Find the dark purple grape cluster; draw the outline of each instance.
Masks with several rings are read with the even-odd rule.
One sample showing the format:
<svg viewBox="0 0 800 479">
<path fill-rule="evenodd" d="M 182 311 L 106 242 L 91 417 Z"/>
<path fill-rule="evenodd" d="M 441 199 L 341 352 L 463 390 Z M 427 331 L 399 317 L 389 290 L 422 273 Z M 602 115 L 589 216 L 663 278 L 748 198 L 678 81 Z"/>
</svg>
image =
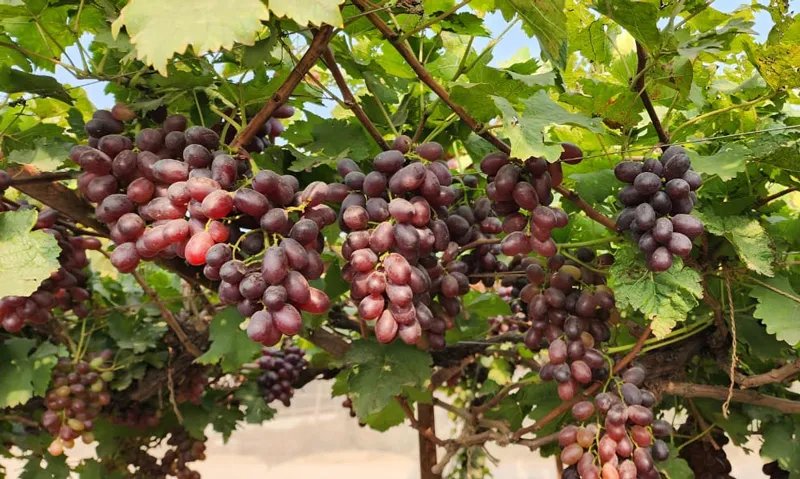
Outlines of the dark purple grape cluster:
<svg viewBox="0 0 800 479">
<path fill-rule="evenodd" d="M 549 362 L 542 367 L 540 375 L 543 381 L 557 380 L 560 398 L 567 401 L 575 395 L 581 385 L 586 385 L 595 380 L 605 379 L 609 373 L 607 361 L 595 346 L 610 339 L 611 333 L 607 323 L 615 304 L 613 291 L 605 285 L 605 277 L 557 253 L 544 264 L 536 258 L 524 257 L 512 269 L 524 271 L 526 276 L 516 280 L 521 301 L 527 305 L 527 317 L 531 324 L 525 335 L 524 342 L 530 350 L 539 351 L 545 341 L 549 344 L 548 351 Z M 583 248 L 576 253 L 580 261 L 587 265 L 595 260 L 595 251 Z M 605 256 L 596 263 L 608 262 Z"/>
<path fill-rule="evenodd" d="M 99 415 L 103 407 L 110 403 L 111 397 L 107 386 L 114 376 L 109 367 L 113 351 L 106 350 L 87 355 L 86 360 L 73 362 L 66 358 L 60 358 L 52 374 L 51 388 L 45 395 L 45 411 L 41 419 L 42 426 L 55 438 L 47 450 L 54 456 L 61 455 L 65 449 L 71 449 L 74 445 L 74 440 L 80 437 L 86 445 L 94 442 L 93 428 L 94 422 Z"/>
<path fill-rule="evenodd" d="M 659 159 L 650 158 L 642 162 L 625 161 L 617 164 L 614 171 L 617 179 L 628 184 L 618 194 L 618 199 L 625 207 L 616 219 L 620 231 L 630 230 L 634 240 L 645 255 L 648 268 L 653 271 L 665 271 L 673 265 L 673 254 L 684 258 L 692 252 L 692 239 L 702 234 L 704 227 L 701 221 L 690 214 L 697 200 L 695 191 L 703 184 L 700 175 L 691 169 L 691 163 L 685 149 L 679 146 L 670 146 Z"/>
<path fill-rule="evenodd" d="M 329 308 L 329 299 L 323 291 L 309 286 L 308 282 L 321 277 L 324 267 L 320 254 L 325 246 L 321 230 L 336 221 L 336 212 L 322 202 L 341 202 L 347 190 L 316 181 L 301 191 L 296 177 L 265 170 L 252 175 L 249 161 L 237 159 L 220 150 L 220 136 L 212 129 L 188 125 L 187 119 L 179 114 L 166 117 L 161 128 L 143 128 L 133 140 L 123 135 L 124 125 L 109 113 L 100 111 L 95 114 L 94 124 L 107 123 L 113 127 L 87 127 L 87 132 L 98 141 L 96 147 L 75 146 L 71 156 L 86 172 L 78 179 L 80 191 L 91 201 L 98 203 L 96 213 L 99 220 L 109 225 L 112 239 L 117 246 L 111 255 L 111 262 L 122 272 L 132 272 L 142 259 L 180 257 L 193 266 L 203 266 L 203 274 L 212 281 L 220 281 L 218 292 L 222 304 L 235 304 L 243 315 L 250 318 L 248 334 L 253 340 L 268 346 L 276 345 L 282 336 L 297 334 L 303 326 L 300 310 L 319 315 Z M 286 107 L 279 110 L 283 116 L 291 116 L 293 109 Z M 279 132 L 268 128 L 267 135 Z"/>
<path fill-rule="evenodd" d="M 88 276 L 83 270 L 89 264 L 86 249 L 98 250 L 101 246 L 100 240 L 93 237 L 72 236 L 72 231 L 57 223 L 58 211 L 51 209 L 42 209 L 39 213 L 34 229 L 42 231 L 53 236 L 56 240 L 60 249 L 59 258 L 60 268 L 51 274 L 49 278 L 43 281 L 36 291 L 27 297 L 15 296 L 7 296 L 0 299 L 0 323 L 6 332 L 15 333 L 21 330 L 25 324 L 38 325 L 47 323 L 51 318 L 56 307 L 62 311 L 72 311 L 78 318 L 84 318 L 90 313 L 87 304 L 92 297 L 88 287 Z M 23 203 L 20 208 L 29 209 L 34 207 Z M 13 207 L 5 204 L 3 209 Z"/>
<path fill-rule="evenodd" d="M 417 344 L 426 330 L 428 344 L 435 349 L 444 348 L 444 335 L 448 321 L 459 313 L 461 306 L 458 297 L 469 290 L 469 280 L 463 272 L 446 270 L 434 254 L 450 246 L 451 233 L 447 208 L 455 198 L 450 169 L 442 160 L 445 151 L 438 143 L 422 143 L 409 155 L 410 140 L 403 136 L 394 142 L 396 149 L 383 152 L 376 156 L 373 163 L 375 170 L 365 175 L 354 161 L 347 159 L 341 160 L 337 166 L 350 192 L 341 204 L 340 224 L 348 234 L 341 253 L 348 262 L 343 269 L 343 277 L 351 284 L 350 297 L 358 303 L 359 317 L 366 321 L 375 321 L 375 335 L 380 342 L 389 343 L 399 336 L 407 344 Z"/>
<path fill-rule="evenodd" d="M 294 384 L 302 371 L 308 367 L 308 361 L 304 358 L 305 352 L 299 347 L 286 342 L 280 350 L 264 348 L 258 362 L 259 367 L 264 370 L 257 381 L 265 401 L 268 404 L 278 400 L 288 407 L 294 394 Z"/>
<path fill-rule="evenodd" d="M 588 425 L 582 426 L 568 425 L 559 432 L 559 444 L 562 449 L 560 458 L 566 469 L 561 476 L 585 479 L 656 479 L 660 477 L 654 462 L 668 460 L 669 448 L 662 438 L 669 437 L 673 431 L 669 422 L 654 419 L 653 407 L 656 401 L 655 395 L 641 388 L 645 379 L 645 371 L 640 367 L 631 367 L 622 374 L 621 378 L 612 378 L 609 391 L 601 392 L 591 401 L 586 400 L 575 403 L 570 411 L 574 419 Z M 598 420 L 589 422 L 594 416 Z"/>
<path fill-rule="evenodd" d="M 161 413 L 158 409 L 152 408 L 140 402 L 134 402 L 121 407 L 115 408 L 104 415 L 111 423 L 142 431 L 155 428 L 160 424 L 161 418 Z"/>
<path fill-rule="evenodd" d="M 554 199 L 551 188 L 560 184 L 563 178 L 561 163 L 548 163 L 545 159 L 532 157 L 523 162 L 509 158 L 505 153 L 495 152 L 484 157 L 480 164 L 481 171 L 487 175 L 489 182 L 486 189 L 487 196 L 492 201 L 491 207 L 498 216 L 505 218 L 499 228 L 508 235 L 501 241 L 501 252 L 508 256 L 527 254 L 533 251 L 545 257 L 553 256 L 557 251 L 557 247 L 550 234 L 554 228 L 561 228 L 567 225 L 568 217 L 562 209 L 549 207 Z"/>
<path fill-rule="evenodd" d="M 774 461 L 763 465 L 762 472 L 771 479 L 789 479 L 790 475 L 790 472 L 783 469 L 779 465 L 778 461 Z"/>
<path fill-rule="evenodd" d="M 730 441 L 722 431 L 717 429 L 708 436 L 686 445 L 679 450 L 679 457 L 687 462 L 696 479 L 733 479 L 731 463 L 723 447 Z M 686 437 L 694 437 L 698 432 L 695 421 L 691 418 L 678 429 L 678 433 Z M 768 469 L 774 471 L 775 477 L 789 477 L 781 475 L 779 468 L 774 469 L 765 467 L 765 475 Z M 720 448 L 718 449 L 710 442 L 711 437 Z"/>
</svg>

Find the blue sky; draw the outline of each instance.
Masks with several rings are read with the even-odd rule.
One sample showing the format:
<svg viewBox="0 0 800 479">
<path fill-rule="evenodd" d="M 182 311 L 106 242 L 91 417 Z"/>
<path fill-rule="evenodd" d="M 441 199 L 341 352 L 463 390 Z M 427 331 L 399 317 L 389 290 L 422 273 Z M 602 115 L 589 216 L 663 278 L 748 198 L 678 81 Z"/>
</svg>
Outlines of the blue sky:
<svg viewBox="0 0 800 479">
<path fill-rule="evenodd" d="M 494 63 L 500 63 L 514 55 L 520 48 L 527 47 L 534 56 L 538 56 L 539 48 L 537 40 L 529 38 L 522 31 L 518 25 L 507 33 L 503 40 L 494 49 Z M 61 67 L 57 67 L 55 77 L 61 82 L 75 86 L 86 85 L 84 88 L 90 100 L 99 108 L 110 108 L 114 102 L 113 97 L 104 92 L 105 82 L 96 83 L 91 80 L 78 80 L 72 75 Z M 767 34 L 772 25 L 772 23 L 767 12 L 757 12 L 755 29 L 761 37 Z M 501 14 L 492 14 L 487 17 L 486 22 L 487 27 L 496 35 L 503 31 L 507 24 Z M 712 7 L 724 12 L 730 12 L 742 5 L 742 0 L 717 0 Z M 478 38 L 474 43 L 477 49 L 483 48 L 490 40 L 486 38 Z M 790 10 L 796 12 L 800 9 L 800 0 L 790 0 Z M 77 57 L 77 50 L 73 51 L 68 51 L 73 57 Z"/>
</svg>

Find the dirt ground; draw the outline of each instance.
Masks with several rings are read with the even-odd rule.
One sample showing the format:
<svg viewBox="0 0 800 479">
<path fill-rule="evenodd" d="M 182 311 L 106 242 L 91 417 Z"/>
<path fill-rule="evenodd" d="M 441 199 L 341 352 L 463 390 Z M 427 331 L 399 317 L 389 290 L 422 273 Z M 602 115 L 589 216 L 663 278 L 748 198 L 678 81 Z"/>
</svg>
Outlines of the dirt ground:
<svg viewBox="0 0 800 479">
<path fill-rule="evenodd" d="M 419 477 L 416 433 L 408 427 L 396 427 L 385 433 L 379 433 L 366 428 L 361 428 L 341 405 L 341 398 L 330 399 L 330 382 L 314 382 L 299 392 L 290 408 L 280 408 L 276 419 L 260 426 L 246 425 L 234 433 L 228 443 L 224 445 L 219 435 L 210 432 L 206 461 L 193 464 L 205 479 L 225 479 L 232 476 L 238 479 L 298 479 L 322 477 L 326 479 L 411 479 Z M 553 459 L 545 459 L 520 447 L 511 446 L 506 448 L 490 447 L 489 451 L 500 462 L 493 470 L 495 479 L 556 479 L 555 463 Z M 729 449 L 728 454 L 734 467 L 733 476 L 740 478 L 762 478 L 760 458 L 756 454 L 746 455 L 739 449 Z M 443 437 L 449 436 L 451 426 L 445 414 L 437 415 L 438 434 Z M 8 479 L 18 479 L 21 464 L 0 459 L 0 463 L 9 467 Z M 92 451 L 87 449 L 71 451 L 70 456 L 75 459 L 91 455 Z M 760 444 L 752 443 L 750 449 L 757 451 Z"/>
</svg>

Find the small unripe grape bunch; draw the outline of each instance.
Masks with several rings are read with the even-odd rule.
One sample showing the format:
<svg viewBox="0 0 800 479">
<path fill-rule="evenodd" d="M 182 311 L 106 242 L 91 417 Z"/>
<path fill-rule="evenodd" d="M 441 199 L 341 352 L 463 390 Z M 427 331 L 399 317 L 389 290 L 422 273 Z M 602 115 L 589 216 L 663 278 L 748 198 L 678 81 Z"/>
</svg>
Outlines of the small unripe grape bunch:
<svg viewBox="0 0 800 479">
<path fill-rule="evenodd" d="M 280 350 L 264 348 L 258 362 L 259 367 L 264 371 L 257 379 L 262 396 L 267 404 L 277 400 L 289 408 L 294 392 L 294 384 L 298 379 L 301 372 L 308 367 L 308 361 L 304 358 L 305 352 L 300 348 L 286 341 Z"/>
<path fill-rule="evenodd" d="M 111 361 L 113 354 L 109 349 L 101 352 L 88 354 L 84 360 L 73 362 L 66 358 L 60 358 L 52 374 L 51 389 L 45 394 L 45 404 L 46 410 L 42 416 L 41 423 L 55 438 L 48 449 L 53 456 L 61 455 L 65 449 L 71 449 L 79 436 L 86 444 L 94 443 L 93 426 L 103 407 L 109 404 L 111 398 L 107 384 L 114 379 Z"/>
<path fill-rule="evenodd" d="M 497 215 L 504 218 L 501 229 L 507 236 L 501 241 L 501 252 L 508 256 L 527 254 L 533 251 L 545 257 L 553 256 L 557 251 L 557 247 L 551 236 L 552 229 L 565 227 L 569 219 L 563 210 L 549 206 L 554 198 L 551 188 L 560 185 L 563 179 L 561 162 L 549 163 L 543 158 L 531 157 L 523 162 L 509 157 L 505 153 L 497 152 L 485 156 L 480 163 L 480 169 L 488 178 L 486 194 L 492 202 L 491 207 Z"/>
<path fill-rule="evenodd" d="M 527 313 L 531 326 L 525 334 L 524 342 L 528 348 L 534 351 L 540 350 L 544 341 L 548 343 L 548 361 L 539 372 L 543 381 L 557 380 L 559 396 L 564 400 L 570 400 L 577 392 L 579 387 L 589 385 L 592 381 L 605 379 L 609 373 L 607 360 L 595 347 L 611 338 L 611 333 L 607 323 L 615 304 L 613 291 L 605 285 L 605 277 L 575 261 L 558 254 L 548 259 L 547 265 L 535 258 L 523 258 L 519 267 L 524 269 L 528 283 L 519 290 L 520 299 L 527 304 Z M 604 255 L 603 260 L 596 259 L 594 251 L 582 247 L 575 255 L 584 264 L 608 262 Z"/>
<path fill-rule="evenodd" d="M 363 321 L 375 321 L 375 335 L 380 342 L 389 343 L 399 336 L 407 344 L 417 344 L 425 331 L 429 346 L 439 350 L 444 347 L 444 332 L 460 310 L 460 302 L 455 297 L 463 287 L 459 282 L 453 291 L 451 277 L 439 298 L 433 298 L 440 291 L 434 287 L 434 282 L 443 276 L 444 270 L 436 253 L 445 250 L 451 242 L 451 231 L 447 223 L 449 206 L 455 198 L 452 176 L 447 164 L 443 161 L 444 149 L 437 143 L 420 144 L 410 155 L 410 139 L 401 136 L 394 143 L 396 148 L 378 154 L 373 161 L 374 171 L 365 175 L 354 161 L 347 159 L 341 160 L 337 167 L 349 192 L 342 203 L 340 225 L 348 234 L 341 253 L 348 262 L 342 269 L 343 276 L 351 285 L 350 296 L 358 304 L 359 316 Z"/>
<path fill-rule="evenodd" d="M 691 214 L 697 199 L 696 191 L 702 184 L 701 176 L 692 169 L 690 160 L 685 149 L 679 146 L 670 146 L 659 159 L 650 158 L 642 162 L 625 161 L 617 164 L 614 171 L 617 179 L 628 184 L 617 195 L 624 208 L 617 218 L 617 225 L 621 231 L 631 231 L 631 236 L 645 255 L 647 266 L 651 271 L 667 271 L 673 264 L 673 256 L 688 257 L 692 250 L 692 240 L 701 235 L 704 229 L 703 223 Z"/>
<path fill-rule="evenodd" d="M 33 229 L 44 232 L 54 237 L 60 249 L 58 259 L 60 267 L 41 283 L 35 292 L 26 297 L 16 296 L 8 296 L 0 298 L 0 324 L 6 332 L 13 333 L 19 332 L 25 324 L 38 325 L 47 323 L 52 317 L 52 310 L 57 307 L 65 312 L 70 311 L 80 318 L 86 317 L 89 313 L 89 303 L 92 295 L 88 287 L 88 276 L 85 270 L 89 263 L 86 251 L 90 249 L 99 249 L 101 244 L 98 238 L 74 236 L 70 230 L 57 223 L 59 213 L 52 209 L 43 209 L 38 212 L 37 221 Z M 19 208 L 32 209 L 31 205 L 23 204 Z"/>
<path fill-rule="evenodd" d="M 571 410 L 572 417 L 584 426 L 568 425 L 559 432 L 559 444 L 562 449 L 560 457 L 566 469 L 561 476 L 585 479 L 638 479 L 656 479 L 660 477 L 655 465 L 655 461 L 666 461 L 669 457 L 669 448 L 663 438 L 667 438 L 673 433 L 669 422 L 654 419 L 653 407 L 657 400 L 652 393 L 642 388 L 646 372 L 640 367 L 631 367 L 620 376 L 612 378 L 609 390 L 597 394 L 592 401 L 586 400 L 575 403 Z"/>
</svg>

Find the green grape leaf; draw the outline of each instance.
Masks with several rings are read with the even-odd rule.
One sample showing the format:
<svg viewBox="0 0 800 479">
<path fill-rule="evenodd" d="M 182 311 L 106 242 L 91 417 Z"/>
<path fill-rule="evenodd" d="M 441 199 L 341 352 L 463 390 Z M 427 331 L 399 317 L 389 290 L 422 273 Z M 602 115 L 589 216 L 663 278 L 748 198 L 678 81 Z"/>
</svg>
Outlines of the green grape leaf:
<svg viewBox="0 0 800 479">
<path fill-rule="evenodd" d="M 403 409 L 397 401 L 390 401 L 384 408 L 371 414 L 362 420 L 363 422 L 371 428 L 380 432 L 384 432 L 393 427 L 402 424 L 406 418 Z"/>
<path fill-rule="evenodd" d="M 598 0 L 592 5 L 593 9 L 609 18 L 624 28 L 636 39 L 652 51 L 656 51 L 660 45 L 661 37 L 657 24 L 659 16 L 658 9 L 654 3 L 630 0 Z"/>
<path fill-rule="evenodd" d="M 497 5 L 503 13 L 505 19 L 510 20 L 516 13 L 523 22 L 523 29 L 530 35 L 535 35 L 538 40 L 545 57 L 558 67 L 562 69 L 566 67 L 568 31 L 564 0 L 497 0 Z"/>
<path fill-rule="evenodd" d="M 676 324 L 686 320 L 688 312 L 696 307 L 703 295 L 699 272 L 683 265 L 682 261 L 676 257 L 672 266 L 669 270 L 659 273 L 654 273 L 647 270 L 642 257 L 631 244 L 626 244 L 615 252 L 615 264 L 610 268 L 609 285 L 614 291 L 618 307 L 637 310 L 650 320 L 653 332 L 656 337 L 662 337 L 669 333 Z"/>
<path fill-rule="evenodd" d="M 212 321 L 209 328 L 209 336 L 211 344 L 208 350 L 195 361 L 201 364 L 214 364 L 221 363 L 224 372 L 233 372 L 257 356 L 262 347 L 248 338 L 246 332 L 239 328 L 244 318 L 234 307 L 228 307 L 217 314 Z"/>
<path fill-rule="evenodd" d="M 537 422 L 545 417 L 548 413 L 554 409 L 563 402 L 559 397 L 557 390 L 557 385 L 554 381 L 546 382 L 534 383 L 522 387 L 517 394 L 513 395 L 518 403 L 532 408 L 527 416 Z M 537 431 L 537 435 L 546 435 L 557 430 L 559 421 L 553 421 L 541 430 Z"/>
<path fill-rule="evenodd" d="M 613 193 L 618 187 L 620 183 L 615 178 L 613 170 L 604 169 L 585 173 L 578 173 L 570 175 L 569 178 L 575 182 L 575 189 L 582 198 L 591 204 L 596 204 L 600 203 Z"/>
<path fill-rule="evenodd" d="M 421 386 L 430 376 L 431 356 L 426 353 L 397 341 L 387 346 L 368 341 L 356 341 L 345 355 L 345 362 L 353 365 L 353 369 L 348 378 L 349 388 L 354 410 L 362 420 L 383 409 L 403 390 L 403 386 Z"/>
<path fill-rule="evenodd" d="M 140 354 L 151 348 L 155 348 L 167 330 L 167 326 L 162 323 L 155 323 L 145 320 L 144 315 L 141 314 L 136 317 L 126 315 L 117 310 L 113 310 L 107 315 L 108 332 L 109 336 L 116 341 L 118 348 L 132 350 L 135 354 Z"/>
<path fill-rule="evenodd" d="M 343 27 L 343 21 L 339 6 L 346 0 L 303 0 L 301 3 L 296 0 L 269 0 L 269 9 L 277 16 L 290 18 L 300 25 L 305 26 L 309 24 L 319 26 L 324 23 L 337 27 Z"/>
<path fill-rule="evenodd" d="M 27 296 L 36 291 L 42 282 L 49 277 L 51 273 L 59 269 L 60 265 L 58 259 L 61 250 L 54 237 L 42 231 L 31 231 L 37 220 L 37 212 L 33 210 L 20 210 L 0 213 L 0 276 L 3 280 L 0 286 L 0 297 L 11 296 Z"/>
<path fill-rule="evenodd" d="M 760 452 L 761 457 L 764 458 L 764 462 L 778 461 L 781 468 L 796 474 L 800 472 L 800 432 L 797 427 L 791 421 L 787 420 L 782 422 L 765 424 L 762 435 L 763 443 Z"/>
<path fill-rule="evenodd" d="M 264 400 L 256 382 L 252 381 L 247 381 L 238 389 L 233 394 L 245 408 L 245 419 L 248 424 L 260 424 L 273 418 L 277 411 L 268 406 Z"/>
<path fill-rule="evenodd" d="M 0 356 L 3 360 L 0 364 L 0 408 L 13 407 L 25 403 L 34 396 L 41 396 L 45 394 L 50 381 L 51 370 L 55 367 L 59 356 L 65 354 L 65 349 L 46 342 L 36 347 L 36 343 L 33 339 L 15 338 L 7 340 L 0 345 Z"/>
<path fill-rule="evenodd" d="M 745 172 L 745 160 L 750 156 L 750 152 L 748 148 L 738 143 L 726 143 L 719 151 L 709 156 L 702 156 L 692 150 L 687 150 L 691 160 L 693 169 L 705 176 L 717 175 L 721 179 L 725 181 L 731 180 L 741 173 Z"/>
<path fill-rule="evenodd" d="M 693 479 L 695 476 L 692 470 L 684 459 L 678 457 L 678 452 L 674 449 L 670 449 L 670 457 L 665 461 L 657 463 L 658 470 L 668 479 Z"/>
<path fill-rule="evenodd" d="M 67 465 L 65 456 L 54 457 L 54 456 L 47 454 L 46 465 L 42 467 L 42 458 L 37 455 L 33 455 L 29 456 L 22 472 L 19 476 L 19 479 L 68 479 L 70 476 L 70 467 Z"/>
<path fill-rule="evenodd" d="M 504 125 L 500 131 L 511 141 L 512 150 L 511 156 L 522 159 L 526 159 L 530 157 L 544 157 L 552 162 L 559 157 L 563 150 L 560 144 L 545 144 L 545 132 L 551 125 L 568 125 L 581 127 L 596 132 L 601 132 L 602 128 L 597 119 L 591 119 L 582 114 L 569 112 L 552 100 L 546 91 L 538 91 L 531 97 L 520 102 L 524 105 L 524 112 L 517 112 L 507 99 L 496 96 L 492 97 L 497 108 L 502 112 Z"/>
<path fill-rule="evenodd" d="M 269 19 L 269 13 L 265 5 L 259 0 L 237 0 L 235 9 L 228 3 L 215 0 L 171 0 L 167 2 L 159 0 L 131 0 L 121 11 L 119 17 L 112 23 L 112 33 L 116 39 L 123 26 L 130 37 L 130 42 L 136 46 L 136 57 L 146 63 L 154 66 L 162 75 L 167 76 L 167 63 L 175 53 L 182 54 L 191 45 L 194 53 L 198 55 L 222 49 L 230 49 L 236 42 L 252 46 L 261 27 L 261 21 Z M 304 9 L 306 3 L 292 2 Z"/>
<path fill-rule="evenodd" d="M 795 292 L 787 278 L 783 276 L 777 276 L 773 278 L 765 278 L 762 282 L 770 286 L 755 285 L 749 294 L 759 302 L 752 316 L 761 320 L 766 327 L 768 332 L 775 335 L 779 339 L 794 347 L 800 342 L 800 324 L 797 320 L 800 314 L 800 304 L 797 300 L 800 296 Z M 791 299 L 788 295 L 796 299 Z"/>
<path fill-rule="evenodd" d="M 105 466 L 97 460 L 91 459 L 86 459 L 75 469 L 79 474 L 79 479 L 123 479 L 124 477 L 121 471 L 107 471 Z"/>
<path fill-rule="evenodd" d="M 30 165 L 34 167 L 38 170 L 47 172 L 56 170 L 63 164 L 68 157 L 70 145 L 61 141 L 44 138 L 36 138 L 34 141 L 34 149 L 15 150 L 10 153 L 8 160 L 10 163 Z"/>
<path fill-rule="evenodd" d="M 776 260 L 771 239 L 758 220 L 739 216 L 718 216 L 707 210 L 696 212 L 697 217 L 703 221 L 707 231 L 715 235 L 725 237 L 733 246 L 740 258 L 749 269 L 766 276 L 774 276 L 772 264 Z"/>
<path fill-rule="evenodd" d="M 54 98 L 69 104 L 74 102 L 72 98 L 67 91 L 58 80 L 50 76 L 40 75 L 35 75 L 5 66 L 0 66 L 0 91 L 7 93 L 29 93 L 38 96 Z"/>
</svg>

